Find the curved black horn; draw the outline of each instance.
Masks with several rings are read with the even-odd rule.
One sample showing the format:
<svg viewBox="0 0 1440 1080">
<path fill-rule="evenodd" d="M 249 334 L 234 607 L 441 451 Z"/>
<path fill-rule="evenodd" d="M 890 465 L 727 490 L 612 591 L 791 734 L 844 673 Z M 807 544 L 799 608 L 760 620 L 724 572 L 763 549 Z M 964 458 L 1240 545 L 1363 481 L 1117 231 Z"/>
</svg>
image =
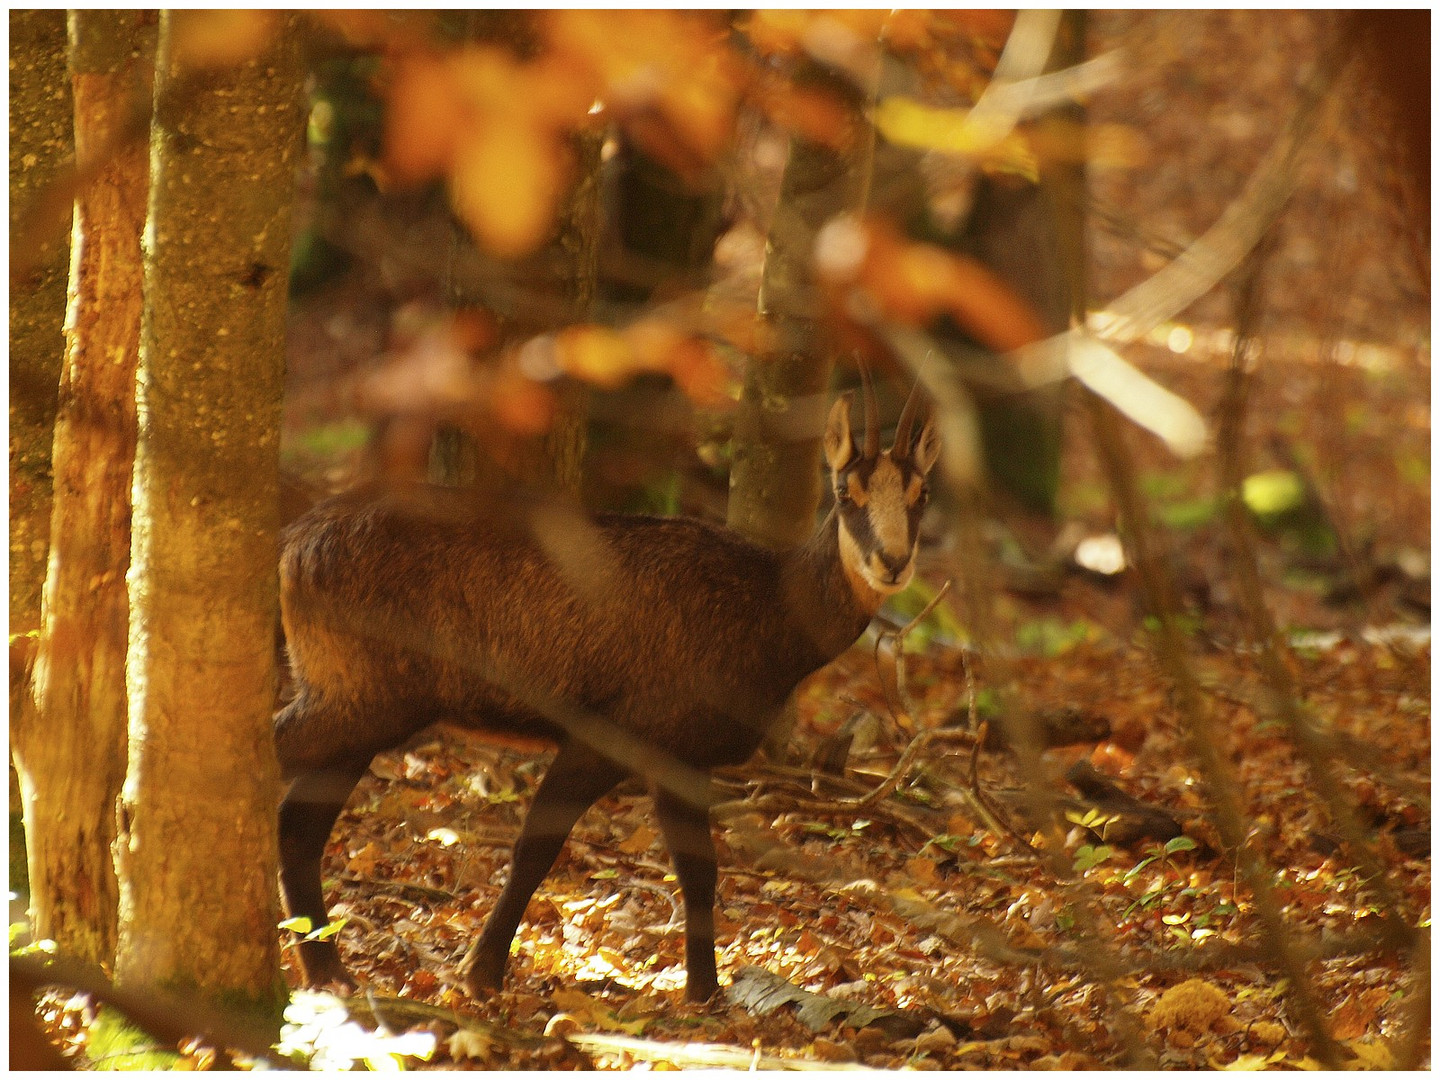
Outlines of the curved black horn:
<svg viewBox="0 0 1440 1080">
<path fill-rule="evenodd" d="M 912 451 L 912 430 L 916 418 L 922 408 L 921 382 L 917 379 L 906 401 L 897 424 L 894 442 L 891 451 L 891 457 L 908 458 Z"/>
<path fill-rule="evenodd" d="M 874 389 L 869 370 L 866 364 L 856 358 L 862 382 L 865 428 L 863 451 L 865 459 L 875 459 L 879 454 L 879 420 Z"/>
</svg>

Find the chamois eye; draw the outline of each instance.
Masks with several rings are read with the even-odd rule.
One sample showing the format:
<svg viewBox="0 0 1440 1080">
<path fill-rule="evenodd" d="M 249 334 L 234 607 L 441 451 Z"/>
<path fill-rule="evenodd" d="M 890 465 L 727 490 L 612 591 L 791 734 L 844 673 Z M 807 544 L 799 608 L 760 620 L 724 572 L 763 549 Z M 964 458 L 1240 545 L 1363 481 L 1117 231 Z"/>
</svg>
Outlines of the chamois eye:
<svg viewBox="0 0 1440 1080">
<path fill-rule="evenodd" d="M 837 503 L 843 505 L 850 505 L 853 501 L 847 490 L 841 487 L 835 487 L 834 492 Z"/>
<path fill-rule="evenodd" d="M 922 510 L 928 503 L 930 495 L 928 487 L 921 486 L 915 500 L 915 507 Z"/>
</svg>

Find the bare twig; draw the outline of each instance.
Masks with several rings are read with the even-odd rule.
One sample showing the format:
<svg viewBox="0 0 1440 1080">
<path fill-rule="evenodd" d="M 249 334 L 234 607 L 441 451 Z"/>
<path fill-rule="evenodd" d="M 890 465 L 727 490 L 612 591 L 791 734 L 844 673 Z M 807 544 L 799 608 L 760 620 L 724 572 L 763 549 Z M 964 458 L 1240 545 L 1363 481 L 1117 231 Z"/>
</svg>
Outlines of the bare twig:
<svg viewBox="0 0 1440 1080">
<path fill-rule="evenodd" d="M 922 610 L 903 627 L 898 630 L 886 629 L 877 634 L 874 652 L 874 659 L 877 675 L 886 704 L 898 726 L 906 730 L 913 729 L 915 715 L 906 695 L 905 680 L 904 643 L 906 638 L 934 609 L 949 592 L 953 582 L 947 579 Z M 894 644 L 896 672 L 895 676 L 898 710 L 892 706 L 879 661 L 881 647 L 887 639 L 893 640 Z M 901 722 L 900 715 L 905 717 L 905 722 Z"/>
<path fill-rule="evenodd" d="M 1272 885 L 1272 873 L 1247 839 L 1248 830 L 1232 763 L 1213 738 L 1214 721 L 1189 662 L 1177 622 L 1173 590 L 1138 491 L 1133 466 L 1114 416 L 1099 398 L 1089 393 L 1084 397 L 1092 420 L 1102 464 L 1114 496 L 1148 609 L 1159 619 L 1156 643 L 1159 662 L 1173 688 L 1189 747 L 1199 763 L 1212 800 L 1215 822 L 1224 846 L 1238 861 L 1238 870 L 1251 892 L 1265 941 L 1279 967 L 1289 976 L 1291 1001 L 1319 1059 L 1332 1069 L 1339 1060 L 1338 1048 L 1328 1033 L 1316 992 L 1303 963 L 1295 955 Z"/>
<path fill-rule="evenodd" d="M 1259 670 L 1268 692 L 1265 710 L 1281 718 L 1313 779 L 1313 789 L 1321 797 L 1337 830 L 1379 899 L 1388 943 L 1397 950 L 1408 948 L 1415 934 L 1399 913 L 1398 900 L 1384 864 L 1367 840 L 1343 785 L 1331 740 L 1326 737 L 1302 702 L 1285 657 L 1286 647 L 1265 603 L 1251 528 L 1240 492 L 1245 471 L 1244 426 L 1258 348 L 1256 333 L 1264 265 L 1272 244 L 1261 243 L 1234 282 L 1236 337 L 1221 410 L 1218 462 L 1227 530 L 1235 555 L 1231 561 L 1239 598 L 1254 641 L 1258 644 Z M 1352 552 L 1346 554 L 1358 574 Z"/>
<path fill-rule="evenodd" d="M 159 1040 L 175 1042 L 194 1036 L 221 1050 L 235 1050 L 283 1069 L 292 1063 L 272 1049 L 273 1033 L 268 1024 L 236 1010 L 224 1010 L 204 1003 L 192 996 L 182 1000 L 158 989 L 115 986 L 97 966 L 62 957 L 10 957 L 11 993 L 19 996 L 47 986 L 78 990 L 120 1010 L 142 1029 Z"/>
</svg>

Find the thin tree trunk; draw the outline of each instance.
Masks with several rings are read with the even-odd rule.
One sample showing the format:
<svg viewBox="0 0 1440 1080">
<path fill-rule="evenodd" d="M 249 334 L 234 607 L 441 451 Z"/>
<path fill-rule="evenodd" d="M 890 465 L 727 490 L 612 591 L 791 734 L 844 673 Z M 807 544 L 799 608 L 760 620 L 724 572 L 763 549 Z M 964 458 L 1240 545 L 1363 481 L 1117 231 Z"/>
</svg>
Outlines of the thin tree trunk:
<svg viewBox="0 0 1440 1080">
<path fill-rule="evenodd" d="M 191 79 L 171 60 L 179 21 L 203 14 L 165 11 L 160 18 L 140 363 L 130 586 L 130 752 L 116 847 L 121 896 L 117 976 L 122 985 L 160 984 L 274 1011 L 284 991 L 279 978 L 276 893 L 278 772 L 270 729 L 276 678 L 273 643 L 277 614 L 278 439 L 282 393 L 287 266 L 295 172 L 305 123 L 295 16 L 281 17 L 271 44 L 256 58 Z"/>
<path fill-rule="evenodd" d="M 813 271 L 813 253 L 817 232 L 835 215 L 862 210 L 868 192 L 874 135 L 850 83 L 829 77 L 817 67 L 807 77 L 823 83 L 852 106 L 848 148 L 842 151 L 796 136 L 792 142 L 779 200 L 769 233 L 759 310 L 774 332 L 774 350 L 750 360 L 736 417 L 727 524 L 752 539 L 775 548 L 797 547 L 810 536 L 821 497 L 820 447 L 834 358 L 824 331 Z"/>
<path fill-rule="evenodd" d="M 725 166 L 717 163 L 686 179 L 655 159 L 621 132 L 603 168 L 603 218 L 597 320 L 610 326 L 624 326 L 658 305 L 703 293 L 712 278 L 714 248 L 724 226 Z M 680 392 L 658 380 L 636 380 L 608 400 L 602 415 L 591 415 L 587 433 L 605 460 L 596 462 L 584 475 L 584 504 L 592 510 L 675 513 L 682 498 L 683 471 L 677 469 L 677 454 L 692 454 L 690 442 L 677 431 L 677 421 L 661 422 L 659 417 L 684 415 L 674 402 Z M 624 466 L 629 462 L 644 463 L 639 471 Z"/>
<path fill-rule="evenodd" d="M 453 222 L 449 299 L 457 308 L 480 304 L 501 316 L 501 336 L 516 340 L 589 319 L 595 305 L 599 235 L 599 172 L 602 141 L 598 134 L 579 134 L 575 140 L 578 181 L 559 210 L 554 238 L 539 253 L 505 267 L 506 285 L 526 301 L 496 303 L 492 276 L 473 272 L 477 257 L 472 236 L 459 221 Z M 462 425 L 442 425 L 431 446 L 429 478 L 438 483 L 500 490 L 513 481 L 575 495 L 579 492 L 586 447 L 587 390 L 574 384 L 561 392 L 549 430 L 542 436 L 479 439 Z M 487 26 L 506 26 L 510 20 L 493 20 L 487 11 L 484 21 Z"/>
<path fill-rule="evenodd" d="M 111 853 L 116 803 L 125 769 L 127 608 L 125 573 L 129 563 L 130 484 L 134 447 L 134 382 L 141 312 L 141 235 L 144 223 L 148 160 L 144 145 L 131 144 L 104 163 L 76 203 L 67 341 L 53 451 L 55 481 L 50 565 L 44 591 L 41 634 L 34 669 L 33 710 L 24 710 L 14 729 L 14 753 L 21 767 L 29 862 L 32 931 L 74 958 L 108 965 L 114 957 L 117 889 Z M 134 102 L 140 69 L 153 60 L 154 16 L 136 12 L 76 11 L 70 18 L 70 55 L 75 107 L 75 146 L 83 167 L 108 148 Z"/>
<path fill-rule="evenodd" d="M 47 559 L 52 490 L 51 449 L 64 340 L 62 332 L 69 253 L 69 231 L 65 228 L 40 240 L 41 251 L 11 251 L 12 264 L 21 256 L 31 271 L 10 283 L 9 448 L 10 488 L 10 593 L 9 608 L 12 661 L 11 698 L 12 717 L 28 695 L 24 686 L 40 621 L 40 603 Z M 65 61 L 66 29 L 64 10 L 10 11 L 10 193 L 9 222 L 13 239 L 29 205 L 69 166 L 73 155 L 71 128 L 73 112 Z"/>
<path fill-rule="evenodd" d="M 850 106 L 848 144 L 843 151 L 794 136 L 768 238 L 758 312 L 772 327 L 774 349 L 749 360 L 735 420 L 727 511 L 727 525 L 754 541 L 779 550 L 803 545 L 813 530 L 822 492 L 821 442 L 834 363 L 833 346 L 824 329 L 813 264 L 816 237 L 823 226 L 839 214 L 864 211 L 873 171 L 874 129 L 864 116 L 853 83 L 835 78 L 816 65 L 804 77 L 825 85 Z M 782 761 L 797 719 L 793 695 L 762 745 L 764 756 Z"/>
</svg>

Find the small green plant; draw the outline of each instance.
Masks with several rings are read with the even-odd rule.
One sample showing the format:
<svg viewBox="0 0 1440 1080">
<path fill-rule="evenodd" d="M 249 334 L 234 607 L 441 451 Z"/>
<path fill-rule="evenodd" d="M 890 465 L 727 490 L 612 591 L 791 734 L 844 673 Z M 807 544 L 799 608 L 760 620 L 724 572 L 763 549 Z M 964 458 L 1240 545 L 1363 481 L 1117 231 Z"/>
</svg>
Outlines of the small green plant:
<svg viewBox="0 0 1440 1080">
<path fill-rule="evenodd" d="M 1211 523 L 1217 518 L 1222 504 L 1220 500 L 1212 497 L 1200 497 L 1165 504 L 1156 510 L 1155 516 L 1159 522 L 1167 528 L 1177 531 L 1191 531 Z"/>
<path fill-rule="evenodd" d="M 968 636 L 946 602 L 941 602 L 907 635 L 907 646 L 914 651 L 923 651 L 931 642 L 955 645 L 968 641 Z M 934 600 L 938 590 L 916 575 L 909 587 L 888 601 L 888 609 L 900 624 L 907 623 L 926 608 Z"/>
<path fill-rule="evenodd" d="M 983 836 L 979 834 L 951 834 L 945 833 L 933 837 L 926 843 L 925 847 L 934 846 L 948 853 L 954 854 L 966 848 L 976 848 L 983 842 Z"/>
<path fill-rule="evenodd" d="M 803 831 L 815 835 L 825 836 L 834 840 L 844 840 L 860 833 L 873 823 L 868 819 L 858 819 L 849 825 L 829 825 L 816 822 L 806 823 L 803 827 Z"/>
<path fill-rule="evenodd" d="M 1046 617 L 1021 624 L 1016 630 L 1016 645 L 1021 651 L 1046 657 L 1059 656 L 1090 638 L 1091 625 L 1082 620 L 1066 623 L 1058 619 Z"/>
<path fill-rule="evenodd" d="M 1196 846 L 1195 841 L 1184 835 L 1170 839 L 1162 848 L 1154 848 L 1139 862 L 1126 872 L 1122 880 L 1127 885 L 1147 867 L 1158 860 L 1165 859 L 1182 851 L 1193 850 Z"/>
<path fill-rule="evenodd" d="M 1076 872 L 1083 874 L 1109 860 L 1113 854 L 1113 849 L 1106 845 L 1087 845 L 1082 846 L 1076 850 L 1073 860 L 1073 865 Z"/>
</svg>

